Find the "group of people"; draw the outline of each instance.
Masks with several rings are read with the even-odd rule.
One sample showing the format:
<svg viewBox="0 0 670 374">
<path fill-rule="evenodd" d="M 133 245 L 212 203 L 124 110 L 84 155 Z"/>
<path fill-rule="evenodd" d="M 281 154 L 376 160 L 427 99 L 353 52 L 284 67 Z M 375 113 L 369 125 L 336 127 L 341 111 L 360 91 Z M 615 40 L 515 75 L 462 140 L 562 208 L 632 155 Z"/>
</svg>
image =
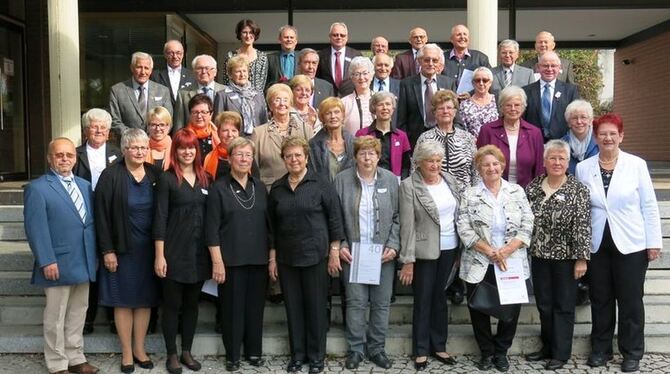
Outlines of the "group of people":
<svg viewBox="0 0 670 374">
<path fill-rule="evenodd" d="M 532 361 L 546 360 L 546 369 L 559 370 L 570 357 L 578 280 L 589 274 L 592 313 L 592 351 L 587 363 L 594 368 L 610 361 L 618 306 L 618 342 L 623 371 L 636 371 L 644 351 L 643 285 L 648 262 L 659 257 L 661 245 L 660 217 L 651 181 L 644 160 L 620 150 L 624 122 L 614 113 L 595 118 L 590 103 L 579 99 L 569 64 L 558 57 L 552 35 L 542 31 L 537 38 L 538 62 L 529 69 L 516 64 L 519 44 L 510 39 L 500 43 L 500 66 L 491 70 L 485 54 L 468 48 L 469 32 L 463 24 L 452 27 L 450 52 L 430 43 L 423 28 L 410 30 L 410 50 L 391 59 L 384 37 L 374 38 L 372 61 L 346 45 L 349 31 L 344 23 L 334 22 L 329 31 L 331 47 L 318 52 L 308 48 L 296 53 L 297 31 L 292 25 L 279 29 L 280 53 L 266 53 L 252 47 L 261 30 L 252 20 L 242 20 L 235 29 L 242 46 L 226 55 L 224 84 L 216 83 L 217 61 L 207 54 L 194 57 L 191 70 L 181 66 L 185 50 L 177 40 L 165 43 L 166 71 L 154 71 L 151 56 L 138 51 L 131 58 L 132 78 L 111 88 L 109 112 L 92 108 L 81 117 L 86 142 L 77 148 L 68 138 L 53 139 L 48 149 L 49 172 L 27 186 L 25 194 L 25 230 L 36 260 L 32 282 L 44 286 L 47 299 L 44 318 L 45 356 L 50 373 L 96 373 L 97 369 L 85 361 L 82 335 L 87 305 L 111 307 L 122 350 L 121 372 L 155 366 L 144 347 L 153 308 L 162 307 L 161 322 L 167 354 L 166 371 L 174 373 L 202 368 L 191 352 L 198 316 L 199 295 L 205 281 L 211 279 L 218 285 L 217 309 L 229 372 L 239 370 L 242 357 L 253 366 L 263 366 L 263 314 L 268 285 L 279 284 L 286 310 L 290 355 L 287 371 L 322 372 L 326 353 L 330 279 L 339 275 L 345 309 L 346 369 L 355 370 L 366 357 L 384 370 L 393 366 L 384 349 L 395 278 L 413 288 L 412 355 L 416 370 L 426 369 L 429 357 L 448 366 L 457 361 L 448 351 L 448 300 L 445 289 L 461 283 L 469 299 L 485 284 L 495 287 L 495 266 L 505 272 L 509 258 L 521 261 L 525 280 L 531 280 L 541 321 L 542 348 L 526 357 Z M 481 352 L 478 369 L 508 371 L 507 354 L 515 335 L 521 304 L 505 305 L 507 317 L 498 321 L 496 334 L 492 334 L 490 313 L 468 304 L 474 335 Z M 374 282 L 360 282 L 355 275 L 363 249 L 375 252 L 380 271 Z M 472 92 L 458 90 L 465 70 L 472 71 Z M 119 148 L 110 139 L 110 131 L 117 135 Z M 176 335 L 181 335 L 181 354 L 176 347 Z"/>
</svg>

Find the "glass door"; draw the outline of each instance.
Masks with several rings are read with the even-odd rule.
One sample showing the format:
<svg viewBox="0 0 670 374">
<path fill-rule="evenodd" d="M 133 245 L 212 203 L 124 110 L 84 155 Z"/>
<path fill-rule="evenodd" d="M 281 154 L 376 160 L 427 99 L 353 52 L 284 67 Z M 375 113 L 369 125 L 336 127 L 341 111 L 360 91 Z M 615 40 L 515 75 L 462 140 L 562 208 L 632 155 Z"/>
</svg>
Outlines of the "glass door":
<svg viewBox="0 0 670 374">
<path fill-rule="evenodd" d="M 0 181 L 12 179 L 26 178 L 28 173 L 27 130 L 27 122 L 25 104 L 24 57 L 24 41 L 23 28 L 15 24 L 0 19 Z"/>
</svg>

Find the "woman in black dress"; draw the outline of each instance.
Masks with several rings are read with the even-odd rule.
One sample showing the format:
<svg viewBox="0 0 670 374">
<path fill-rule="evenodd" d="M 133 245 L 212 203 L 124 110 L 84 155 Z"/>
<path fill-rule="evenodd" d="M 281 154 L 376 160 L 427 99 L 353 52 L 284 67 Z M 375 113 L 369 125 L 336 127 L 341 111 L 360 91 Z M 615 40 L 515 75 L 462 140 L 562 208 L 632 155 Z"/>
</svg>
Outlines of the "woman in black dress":
<svg viewBox="0 0 670 374">
<path fill-rule="evenodd" d="M 240 137 L 231 141 L 228 151 L 231 170 L 212 185 L 207 203 L 206 239 L 215 262 L 225 263 L 223 278 L 218 280 L 219 284 L 218 290 L 222 313 L 223 341 L 226 352 L 226 369 L 232 372 L 240 369 L 240 349 L 243 343 L 246 360 L 253 366 L 262 366 L 264 362 L 262 358 L 262 336 L 264 301 L 267 279 L 268 252 L 270 247 L 269 224 L 267 213 L 267 194 L 264 184 L 257 178 L 250 174 L 254 152 L 254 143 L 248 139 Z"/>
<path fill-rule="evenodd" d="M 99 305 L 114 307 L 114 317 L 122 350 L 121 372 L 128 373 L 134 371 L 134 361 L 142 368 L 152 368 L 153 364 L 146 353 L 144 344 L 150 317 L 150 308 L 158 306 L 159 302 L 158 280 L 153 273 L 154 255 L 151 230 L 154 208 L 154 194 L 153 189 L 160 171 L 151 164 L 145 162 L 149 139 L 144 130 L 133 128 L 125 131 L 121 139 L 123 158 L 105 169 L 101 175 L 96 189 L 95 208 L 95 220 L 99 251 L 103 260 L 104 268 L 100 270 L 99 289 L 100 296 Z"/>
<path fill-rule="evenodd" d="M 199 293 L 204 280 L 211 278 L 211 262 L 204 238 L 204 226 L 205 204 L 208 193 L 209 178 L 203 169 L 197 136 L 189 130 L 182 129 L 175 132 L 171 154 L 171 164 L 168 170 L 159 177 L 156 192 L 156 206 L 153 229 L 155 244 L 155 255 L 154 270 L 157 276 L 162 279 L 163 301 L 163 312 L 162 327 L 167 353 L 166 369 L 170 373 L 181 373 L 180 362 L 195 372 L 201 368 L 201 364 L 194 360 L 190 352 L 197 322 Z M 176 337 L 181 321 L 181 344 L 182 352 L 180 361 L 177 357 Z"/>
</svg>

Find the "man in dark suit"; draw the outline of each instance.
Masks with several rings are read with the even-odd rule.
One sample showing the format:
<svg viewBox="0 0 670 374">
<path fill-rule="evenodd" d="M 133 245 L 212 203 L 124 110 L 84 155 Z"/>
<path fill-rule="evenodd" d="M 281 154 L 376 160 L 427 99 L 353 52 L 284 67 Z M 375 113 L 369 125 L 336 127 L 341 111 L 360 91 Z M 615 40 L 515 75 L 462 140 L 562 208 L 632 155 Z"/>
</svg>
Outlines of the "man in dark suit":
<svg viewBox="0 0 670 374">
<path fill-rule="evenodd" d="M 167 62 L 167 69 L 157 69 L 152 72 L 150 79 L 155 82 L 164 85 L 170 89 L 173 108 L 176 102 L 177 94 L 180 89 L 187 88 L 195 84 L 195 77 L 192 70 L 182 66 L 182 62 L 184 57 L 184 50 L 182 44 L 177 40 L 170 40 L 164 44 L 164 56 Z"/>
<path fill-rule="evenodd" d="M 313 81 L 313 94 L 311 106 L 317 109 L 322 100 L 328 97 L 335 96 L 334 87 L 327 81 L 316 77 L 319 64 L 319 55 L 314 49 L 308 48 L 304 48 L 299 52 L 298 59 L 299 73 L 307 76 Z"/>
<path fill-rule="evenodd" d="M 268 75 L 266 89 L 274 83 L 289 81 L 298 71 L 297 54 L 295 50 L 298 42 L 298 35 L 297 30 L 294 26 L 288 25 L 280 27 L 278 38 L 281 48 L 279 52 L 267 53 L 268 63 Z"/>
<path fill-rule="evenodd" d="M 373 54 L 373 56 L 379 54 L 387 54 L 389 49 L 389 43 L 387 39 L 382 36 L 377 36 L 372 39 L 371 44 L 371 50 Z"/>
<path fill-rule="evenodd" d="M 96 240 L 93 210 L 93 196 L 90 183 L 73 175 L 72 170 L 76 161 L 75 145 L 68 138 L 56 138 L 48 145 L 48 161 L 50 169 L 47 173 L 29 184 L 24 191 L 24 225 L 29 245 L 34 257 L 34 264 L 31 283 L 43 287 L 46 299 L 43 316 L 44 344 L 44 354 L 47 368 L 50 373 L 63 374 L 71 373 L 90 374 L 97 373 L 98 369 L 87 362 L 84 351 L 83 329 L 88 302 L 89 282 L 96 281 Z"/>
<path fill-rule="evenodd" d="M 493 76 L 492 91 L 498 92 L 511 85 L 522 87 L 532 83 L 536 80 L 534 76 L 534 72 L 530 69 L 516 64 L 519 54 L 519 44 L 513 40 L 508 39 L 500 42 L 498 48 L 500 64 L 492 69 Z"/>
<path fill-rule="evenodd" d="M 416 57 L 421 48 L 428 42 L 428 37 L 426 32 L 423 28 L 417 27 L 410 31 L 409 36 L 409 42 L 412 48 L 395 56 L 394 66 L 391 75 L 395 79 L 401 80 L 407 77 L 419 74 L 419 64 Z"/>
<path fill-rule="evenodd" d="M 477 50 L 469 49 L 469 31 L 467 27 L 459 24 L 452 27 L 450 40 L 452 44 L 453 48 L 445 54 L 445 66 L 442 74 L 452 78 L 459 84 L 463 73 L 465 69 L 473 71 L 478 67 L 483 66 L 490 68 L 488 57 L 483 53 Z"/>
<path fill-rule="evenodd" d="M 537 53 L 537 56 L 523 62 L 522 65 L 532 70 L 536 73 L 540 74 L 541 68 L 538 66 L 539 56 L 548 51 L 554 51 L 556 45 L 554 36 L 549 31 L 541 31 L 536 35 L 535 42 L 535 49 Z M 569 59 L 560 58 L 561 64 L 561 69 L 558 74 L 557 79 L 564 82 L 572 84 L 576 84 L 573 68 L 573 64 Z"/>
<path fill-rule="evenodd" d="M 437 66 L 444 60 L 444 54 L 441 48 L 435 44 L 429 42 L 420 51 L 417 58 L 421 66 L 421 71 L 419 75 L 406 78 L 401 81 L 397 111 L 398 111 L 398 127 L 406 132 L 413 148 L 420 134 L 430 128 L 434 127 L 436 123 L 432 111 L 432 106 L 430 100 L 426 100 L 426 96 L 430 97 L 439 90 L 447 89 L 456 91 L 456 81 L 452 78 L 437 74 Z"/>
<path fill-rule="evenodd" d="M 193 69 L 196 73 L 196 77 L 197 85 L 192 86 L 188 89 L 183 89 L 179 91 L 175 108 L 171 133 L 173 134 L 178 130 L 184 127 L 189 123 L 190 115 L 188 108 L 188 103 L 195 95 L 204 93 L 208 95 L 213 102 L 217 93 L 227 87 L 214 81 L 217 74 L 217 61 L 211 56 L 204 54 L 195 57 L 192 62 Z"/>
<path fill-rule="evenodd" d="M 327 81 L 333 85 L 336 94 L 338 94 L 338 89 L 342 82 L 348 78 L 348 70 L 352 57 L 361 56 L 360 51 L 354 49 L 346 46 L 348 39 L 348 30 L 346 24 L 340 22 L 336 22 L 331 25 L 329 33 L 330 46 L 318 52 L 319 56 L 319 65 L 317 73 L 318 77 Z"/>
<path fill-rule="evenodd" d="M 172 115 L 173 109 L 170 91 L 167 87 L 149 80 L 153 67 L 153 60 L 149 54 L 142 52 L 134 52 L 131 58 L 130 68 L 132 75 L 131 79 L 113 85 L 110 90 L 109 106 L 112 119 L 112 127 L 119 139 L 124 130 L 128 128 L 139 128 L 146 131 L 146 113 L 157 106 L 164 106 Z"/>
<path fill-rule="evenodd" d="M 523 88 L 527 96 L 527 106 L 524 116 L 525 120 L 539 127 L 542 131 L 544 136 L 545 142 L 552 139 L 560 139 L 567 133 L 568 129 L 565 113 L 566 107 L 573 101 L 580 98 L 578 91 L 577 86 L 561 81 L 557 79 L 561 67 L 558 55 L 552 51 L 548 51 L 541 55 L 538 64 L 540 71 L 540 80 L 524 87 Z"/>
</svg>

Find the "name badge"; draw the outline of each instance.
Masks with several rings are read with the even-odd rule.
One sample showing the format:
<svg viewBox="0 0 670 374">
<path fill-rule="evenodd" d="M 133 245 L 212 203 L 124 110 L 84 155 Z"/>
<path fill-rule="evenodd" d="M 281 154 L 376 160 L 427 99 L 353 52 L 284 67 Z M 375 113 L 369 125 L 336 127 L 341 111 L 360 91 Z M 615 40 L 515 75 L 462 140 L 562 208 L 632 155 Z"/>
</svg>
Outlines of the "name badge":
<svg viewBox="0 0 670 374">
<path fill-rule="evenodd" d="M 162 96 L 158 97 L 158 96 L 153 99 L 156 101 L 160 101 L 164 98 Z"/>
<path fill-rule="evenodd" d="M 396 145 L 396 147 L 401 145 L 399 141 L 396 141 L 394 145 L 395 147 Z"/>
<path fill-rule="evenodd" d="M 230 98 L 232 100 L 239 100 L 239 95 L 237 94 L 233 95 L 231 95 Z"/>
<path fill-rule="evenodd" d="M 385 193 L 387 192 L 387 188 L 381 188 L 376 190 L 378 191 L 376 192 L 381 193 Z"/>
<path fill-rule="evenodd" d="M 204 189 L 201 189 L 202 194 L 204 195 L 208 195 L 208 190 L 203 188 Z"/>
<path fill-rule="evenodd" d="M 108 157 L 108 162 L 111 163 L 117 159 L 117 156 L 116 155 L 112 155 Z"/>
</svg>

